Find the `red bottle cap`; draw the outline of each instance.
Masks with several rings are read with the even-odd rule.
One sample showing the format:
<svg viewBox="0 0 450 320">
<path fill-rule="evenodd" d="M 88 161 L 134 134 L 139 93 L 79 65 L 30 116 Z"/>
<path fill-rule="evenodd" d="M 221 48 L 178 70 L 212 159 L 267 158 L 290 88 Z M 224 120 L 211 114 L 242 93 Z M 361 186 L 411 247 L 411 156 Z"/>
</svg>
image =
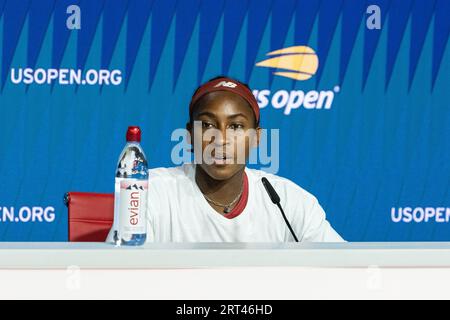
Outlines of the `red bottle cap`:
<svg viewBox="0 0 450 320">
<path fill-rule="evenodd" d="M 126 138 L 127 142 L 141 142 L 141 131 L 139 127 L 137 126 L 130 126 L 127 131 Z"/>
</svg>

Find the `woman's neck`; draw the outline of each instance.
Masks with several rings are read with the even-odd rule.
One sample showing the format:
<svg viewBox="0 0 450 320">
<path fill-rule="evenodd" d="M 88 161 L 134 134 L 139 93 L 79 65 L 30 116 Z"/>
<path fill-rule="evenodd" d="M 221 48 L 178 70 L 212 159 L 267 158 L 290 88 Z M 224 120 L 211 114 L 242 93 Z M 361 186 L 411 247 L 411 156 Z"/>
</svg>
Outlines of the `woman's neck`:
<svg viewBox="0 0 450 320">
<path fill-rule="evenodd" d="M 198 165 L 197 165 L 195 173 L 195 179 L 198 186 L 203 194 L 216 201 L 220 203 L 228 203 L 234 200 L 242 191 L 243 183 L 244 172 L 245 166 L 230 178 L 226 180 L 216 180 L 211 177 Z"/>
</svg>

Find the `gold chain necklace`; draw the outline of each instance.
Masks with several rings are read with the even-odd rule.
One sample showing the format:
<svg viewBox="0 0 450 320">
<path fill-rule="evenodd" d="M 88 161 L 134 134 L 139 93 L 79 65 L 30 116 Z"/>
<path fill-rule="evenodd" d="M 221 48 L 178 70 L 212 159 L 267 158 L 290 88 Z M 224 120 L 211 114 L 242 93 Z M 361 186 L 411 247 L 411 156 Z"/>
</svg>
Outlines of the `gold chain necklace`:
<svg viewBox="0 0 450 320">
<path fill-rule="evenodd" d="M 207 196 L 204 193 L 203 195 L 207 201 L 217 206 L 225 208 L 224 209 L 224 213 L 226 214 L 230 212 L 231 212 L 231 207 L 238 201 L 241 196 L 243 192 L 243 188 L 241 186 L 241 190 L 240 192 L 234 200 L 228 204 L 222 204 L 215 201 L 211 199 Z"/>
</svg>

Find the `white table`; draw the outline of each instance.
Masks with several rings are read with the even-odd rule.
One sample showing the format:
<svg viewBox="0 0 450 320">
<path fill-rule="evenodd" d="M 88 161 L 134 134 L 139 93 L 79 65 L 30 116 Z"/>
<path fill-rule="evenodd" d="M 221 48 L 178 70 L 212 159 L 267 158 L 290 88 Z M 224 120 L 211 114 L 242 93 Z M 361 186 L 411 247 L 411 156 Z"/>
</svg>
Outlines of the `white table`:
<svg viewBox="0 0 450 320">
<path fill-rule="evenodd" d="M 103 243 L 0 243 L 0 269 L 64 269 L 71 265 L 84 269 L 165 269 L 220 267 L 344 267 L 350 268 L 375 266 L 380 267 L 450 267 L 450 243 L 354 243 L 332 244 L 305 244 L 287 243 L 277 244 L 255 243 L 201 243 L 179 244 L 175 243 L 159 244 L 149 244 L 142 247 L 116 247 L 112 245 Z"/>
<path fill-rule="evenodd" d="M 42 298 L 49 299 L 72 298 L 101 299 L 105 298 L 193 299 L 275 299 L 346 298 L 350 299 L 371 298 L 402 298 L 423 299 L 450 298 L 450 243 L 358 243 L 336 244 L 249 244 L 241 243 L 153 244 L 135 248 L 119 248 L 103 243 L 0 243 L 0 299 L 19 298 Z"/>
</svg>

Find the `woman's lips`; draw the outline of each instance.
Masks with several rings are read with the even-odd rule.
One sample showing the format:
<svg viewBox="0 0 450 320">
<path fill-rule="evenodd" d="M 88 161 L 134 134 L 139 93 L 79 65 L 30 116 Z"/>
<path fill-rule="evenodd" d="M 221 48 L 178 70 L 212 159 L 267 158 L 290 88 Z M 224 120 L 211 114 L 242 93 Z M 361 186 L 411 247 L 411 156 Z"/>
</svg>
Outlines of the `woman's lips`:
<svg viewBox="0 0 450 320">
<path fill-rule="evenodd" d="M 228 164 L 229 160 L 228 162 L 226 161 L 230 159 L 224 158 L 218 158 L 214 157 L 213 160 L 214 158 L 214 163 L 217 164 L 221 165 Z"/>
<path fill-rule="evenodd" d="M 223 156 L 213 156 L 209 159 L 211 159 L 210 164 L 211 162 L 214 164 L 218 165 L 222 165 L 233 164 L 233 157 Z"/>
</svg>

